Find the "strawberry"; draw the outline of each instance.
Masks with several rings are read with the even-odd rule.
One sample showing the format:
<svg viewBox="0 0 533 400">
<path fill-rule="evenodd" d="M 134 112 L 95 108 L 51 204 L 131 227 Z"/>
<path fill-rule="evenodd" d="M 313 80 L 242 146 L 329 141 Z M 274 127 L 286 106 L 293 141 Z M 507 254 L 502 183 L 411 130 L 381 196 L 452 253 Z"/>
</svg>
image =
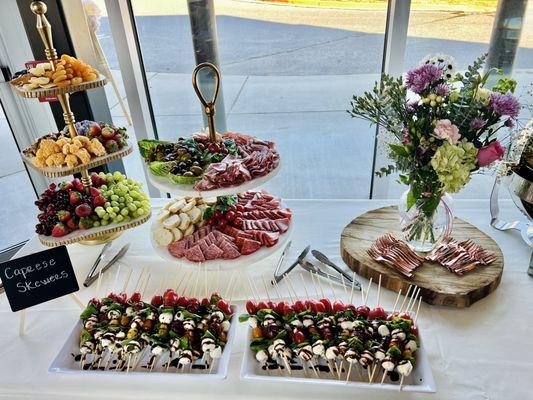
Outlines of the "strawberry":
<svg viewBox="0 0 533 400">
<path fill-rule="evenodd" d="M 257 308 L 255 304 L 252 300 L 248 300 L 246 303 L 246 309 L 248 314 L 254 314 L 257 312 Z"/>
<path fill-rule="evenodd" d="M 112 139 L 115 135 L 115 131 L 111 126 L 107 125 L 102 129 L 101 130 L 101 135 L 103 139 L 107 140 Z"/>
<path fill-rule="evenodd" d="M 78 229 L 79 219 L 75 216 L 71 216 L 73 217 L 66 222 L 68 228 L 72 230 L 76 230 Z"/>
<path fill-rule="evenodd" d="M 258 302 L 257 306 L 258 310 L 264 309 L 268 309 L 268 307 L 266 303 L 262 301 L 261 301 L 259 302 Z"/>
<path fill-rule="evenodd" d="M 322 302 L 318 301 L 319 302 L 315 302 L 314 304 L 316 311 L 316 313 L 324 313 L 326 312 L 326 308 Z"/>
<path fill-rule="evenodd" d="M 70 198 L 70 203 L 71 205 L 75 205 L 82 201 L 82 196 L 79 192 L 75 191 L 71 191 L 69 194 Z"/>
<path fill-rule="evenodd" d="M 90 195 L 94 197 L 99 196 L 101 195 L 101 191 L 98 188 L 92 187 L 90 189 Z M 99 180 L 99 177 L 98 178 Z"/>
<path fill-rule="evenodd" d="M 87 217 L 91 215 L 92 211 L 92 207 L 89 205 L 84 203 L 79 205 L 75 208 L 75 214 L 79 217 Z"/>
<path fill-rule="evenodd" d="M 106 203 L 106 199 L 104 196 L 100 195 L 99 196 L 93 197 L 92 202 L 93 206 L 96 207 L 102 206 Z"/>
<path fill-rule="evenodd" d="M 283 309 L 283 315 L 286 316 L 290 316 L 294 311 L 292 307 L 286 304 L 285 305 Z"/>
<path fill-rule="evenodd" d="M 286 303 L 284 301 L 280 301 L 275 307 L 274 311 L 279 315 L 283 315 L 284 314 L 284 310 L 286 306 Z"/>
<path fill-rule="evenodd" d="M 61 182 L 59 186 L 60 188 L 61 189 L 69 191 L 73 189 L 74 187 L 74 185 L 70 182 L 63 181 L 65 182 Z"/>
<path fill-rule="evenodd" d="M 356 312 L 357 315 L 366 318 L 368 317 L 370 310 L 368 306 L 364 305 L 357 307 Z"/>
<path fill-rule="evenodd" d="M 276 305 L 274 302 L 270 301 L 268 301 L 267 305 L 269 306 L 267 307 L 273 310 L 275 309 Z"/>
<path fill-rule="evenodd" d="M 95 123 L 88 128 L 87 135 L 93 137 L 97 137 L 101 135 L 102 131 L 102 130 L 99 124 Z"/>
<path fill-rule="evenodd" d="M 294 310 L 298 313 L 300 313 L 306 310 L 306 308 L 304 304 L 301 300 L 297 300 L 294 304 L 293 306 Z"/>
<path fill-rule="evenodd" d="M 335 313 L 344 311 L 346 308 L 346 307 L 343 303 L 343 302 L 339 300 L 335 300 L 333 304 L 333 312 Z"/>
<path fill-rule="evenodd" d="M 57 215 L 60 221 L 62 222 L 66 222 L 71 219 L 72 215 L 70 212 L 70 211 L 65 210 L 61 210 L 57 212 Z"/>
<path fill-rule="evenodd" d="M 74 187 L 78 192 L 82 192 L 84 189 L 83 184 L 79 178 L 75 178 L 72 182 L 72 184 Z"/>
<path fill-rule="evenodd" d="M 181 307 L 185 307 L 188 303 L 188 299 L 185 297 L 179 297 L 177 303 L 177 305 Z"/>
<path fill-rule="evenodd" d="M 120 149 L 126 146 L 127 145 L 127 141 L 125 137 L 122 135 L 116 134 L 118 135 L 115 135 L 114 139 L 117 143 Z"/>
<path fill-rule="evenodd" d="M 68 228 L 63 222 L 58 222 L 60 223 L 56 224 L 52 230 L 52 236 L 55 237 L 61 237 L 66 235 L 69 233 Z"/>
<path fill-rule="evenodd" d="M 107 152 L 110 153 L 116 152 L 119 148 L 117 142 L 111 139 L 105 142 L 104 146 Z"/>
<path fill-rule="evenodd" d="M 90 218 L 86 217 L 81 217 L 78 226 L 80 230 L 88 229 L 92 227 L 93 226 L 93 222 Z"/>
<path fill-rule="evenodd" d="M 206 307 L 210 306 L 211 303 L 209 298 L 202 298 L 201 303 L 202 306 Z"/>
<path fill-rule="evenodd" d="M 163 296 L 163 304 L 167 307 L 174 307 L 177 303 L 178 299 L 178 295 L 172 290 L 173 291 L 170 291 Z"/>
</svg>

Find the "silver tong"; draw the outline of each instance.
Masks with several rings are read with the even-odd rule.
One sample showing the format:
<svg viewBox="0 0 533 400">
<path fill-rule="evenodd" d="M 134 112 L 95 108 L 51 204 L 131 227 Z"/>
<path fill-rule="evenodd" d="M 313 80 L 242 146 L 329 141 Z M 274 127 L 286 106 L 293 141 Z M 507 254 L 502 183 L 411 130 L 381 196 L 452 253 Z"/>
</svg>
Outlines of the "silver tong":
<svg viewBox="0 0 533 400">
<path fill-rule="evenodd" d="M 352 276 L 344 271 L 334 263 L 323 253 L 317 250 L 312 250 L 311 253 L 318 262 L 314 263 L 306 258 L 311 249 L 309 244 L 299 255 L 296 259 L 285 271 L 281 272 L 280 271 L 289 248 L 290 248 L 291 242 L 289 242 L 285 248 L 281 255 L 274 273 L 274 278 L 271 282 L 272 285 L 281 281 L 285 275 L 292 271 L 298 265 L 307 271 L 330 280 L 336 283 L 351 287 L 353 281 L 353 285 L 357 290 L 361 290 L 361 286 L 358 281 L 354 281 Z M 343 277 L 336 276 L 326 272 L 321 268 L 324 266 L 328 266 L 334 269 L 334 270 Z"/>
</svg>

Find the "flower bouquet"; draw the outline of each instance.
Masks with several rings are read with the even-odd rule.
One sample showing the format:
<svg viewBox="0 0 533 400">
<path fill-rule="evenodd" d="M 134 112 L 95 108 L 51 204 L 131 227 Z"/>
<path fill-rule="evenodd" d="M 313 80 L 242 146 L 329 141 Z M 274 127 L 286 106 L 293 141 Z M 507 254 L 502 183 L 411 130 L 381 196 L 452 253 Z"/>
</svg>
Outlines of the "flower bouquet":
<svg viewBox="0 0 533 400">
<path fill-rule="evenodd" d="M 352 98 L 350 116 L 367 120 L 374 124 L 379 124 L 385 134 L 386 154 L 395 163 L 377 171 L 378 177 L 399 171 L 399 181 L 409 186 L 400 205 L 401 225 L 407 242 L 417 251 L 430 251 L 442 237 L 449 234 L 453 218 L 445 194 L 458 192 L 468 183 L 473 172 L 502 158 L 505 150 L 497 139 L 497 133 L 503 127 L 512 127 L 520 111 L 519 103 L 513 94 L 516 86 L 515 80 L 501 77 L 491 89 L 486 88 L 490 75 L 499 71 L 492 69 L 485 72 L 481 71 L 487 55 L 480 56 L 463 74 L 455 72 L 455 65 L 452 56 L 437 55 L 424 58 L 419 66 L 408 71 L 405 80 L 384 74 L 380 82 L 376 82 L 372 91 Z"/>
</svg>

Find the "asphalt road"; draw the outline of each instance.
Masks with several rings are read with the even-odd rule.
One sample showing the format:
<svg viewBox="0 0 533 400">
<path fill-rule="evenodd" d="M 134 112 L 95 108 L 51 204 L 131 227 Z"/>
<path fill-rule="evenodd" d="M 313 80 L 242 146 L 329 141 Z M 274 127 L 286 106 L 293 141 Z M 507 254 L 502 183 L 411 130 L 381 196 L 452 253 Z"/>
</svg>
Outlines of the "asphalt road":
<svg viewBox="0 0 533 400">
<path fill-rule="evenodd" d="M 224 74 L 243 75 L 339 75 L 380 72 L 386 15 L 384 10 L 329 10 L 260 5 L 225 0 L 216 4 L 219 55 Z M 420 11 L 413 11 L 410 18 L 406 56 L 406 66 L 416 65 L 421 58 L 429 53 L 443 52 L 455 56 L 462 69 L 481 53 L 487 50 L 494 17 L 491 13 L 471 13 Z M 136 21 L 147 72 L 166 72 L 189 73 L 195 66 L 188 15 L 185 10 L 179 10 L 174 15 L 152 16 L 137 16 Z M 527 22 L 533 19 L 529 10 L 521 43 L 525 47 L 520 49 L 515 64 L 515 68 L 533 68 L 533 33 Z M 107 18 L 103 16 L 99 36 L 112 68 L 118 68 Z"/>
</svg>

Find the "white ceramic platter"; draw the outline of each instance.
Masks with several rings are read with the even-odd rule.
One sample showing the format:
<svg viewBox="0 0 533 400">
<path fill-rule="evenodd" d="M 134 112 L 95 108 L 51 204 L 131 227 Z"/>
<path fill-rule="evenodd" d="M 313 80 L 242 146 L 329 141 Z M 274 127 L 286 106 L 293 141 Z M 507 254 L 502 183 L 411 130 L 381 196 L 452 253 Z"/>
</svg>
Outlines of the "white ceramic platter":
<svg viewBox="0 0 533 400">
<path fill-rule="evenodd" d="M 164 259 L 170 262 L 177 264 L 181 267 L 189 269 L 197 269 L 200 265 L 208 270 L 225 270 L 241 268 L 263 260 L 273 255 L 282 249 L 288 241 L 292 233 L 293 225 L 293 218 L 291 218 L 291 222 L 287 231 L 279 236 L 279 239 L 277 244 L 271 247 L 262 246 L 259 250 L 249 255 L 243 255 L 235 259 L 229 260 L 217 259 L 208 261 L 201 263 L 196 263 L 189 261 L 185 258 L 177 258 L 172 256 L 165 247 L 158 246 L 153 237 L 152 232 L 156 226 L 156 222 L 152 223 L 150 238 L 152 246 L 157 254 Z"/>
<path fill-rule="evenodd" d="M 182 197 L 202 197 L 206 198 L 211 197 L 216 197 L 230 195 L 247 191 L 264 184 L 277 175 L 281 168 L 281 161 L 277 167 L 266 175 L 246 182 L 240 185 L 206 191 L 200 191 L 193 189 L 193 185 L 181 185 L 175 184 L 167 178 L 153 175 L 147 170 L 146 174 L 151 184 L 162 192 L 173 194 Z"/>
<path fill-rule="evenodd" d="M 151 372 L 145 367 L 149 358 L 149 354 L 145 355 L 143 359 L 139 362 L 136 369 L 130 368 L 129 372 L 124 371 L 91 369 L 83 370 L 80 367 L 80 362 L 75 360 L 74 355 L 79 354 L 79 336 L 81 328 L 81 323 L 77 321 L 72 331 L 60 351 L 51 364 L 48 370 L 49 373 L 57 373 L 80 376 L 82 375 L 123 377 L 133 379 L 145 379 L 151 377 L 158 379 L 162 378 L 174 380 L 201 379 L 214 380 L 222 380 L 226 378 L 231 354 L 231 349 L 235 334 L 236 326 L 238 323 L 237 311 L 237 306 L 232 306 L 233 314 L 230 328 L 227 339 L 228 339 L 221 358 L 217 360 L 210 374 L 208 369 L 198 369 L 193 367 L 193 369 L 177 370 L 176 367 L 170 367 L 167 372 L 163 365 L 166 361 L 166 357 L 162 356 Z M 194 365 L 200 364 L 202 360 L 197 360 Z M 88 358 L 88 364 L 92 359 Z"/>
<path fill-rule="evenodd" d="M 346 383 L 346 371 L 342 375 L 344 379 L 339 380 L 332 377 L 329 373 L 323 372 L 319 373 L 320 379 L 317 378 L 312 369 L 308 368 L 307 376 L 301 371 L 293 370 L 291 375 L 284 368 L 281 374 L 275 369 L 268 371 L 264 370 L 260 364 L 256 361 L 254 352 L 250 349 L 249 344 L 251 341 L 251 329 L 247 328 L 246 345 L 241 370 L 241 379 L 246 380 L 269 382 L 276 382 L 341 386 L 368 389 L 399 391 L 399 382 L 391 382 L 387 377 L 382 385 L 380 384 L 381 376 L 371 384 L 368 381 L 367 374 L 361 375 L 353 368 L 350 375 L 351 379 Z M 416 356 L 417 364 L 408 378 L 404 379 L 402 391 L 406 392 L 419 392 L 432 393 L 436 392 L 436 388 L 435 383 L 424 347 L 420 340 L 421 346 L 416 352 Z"/>
</svg>

